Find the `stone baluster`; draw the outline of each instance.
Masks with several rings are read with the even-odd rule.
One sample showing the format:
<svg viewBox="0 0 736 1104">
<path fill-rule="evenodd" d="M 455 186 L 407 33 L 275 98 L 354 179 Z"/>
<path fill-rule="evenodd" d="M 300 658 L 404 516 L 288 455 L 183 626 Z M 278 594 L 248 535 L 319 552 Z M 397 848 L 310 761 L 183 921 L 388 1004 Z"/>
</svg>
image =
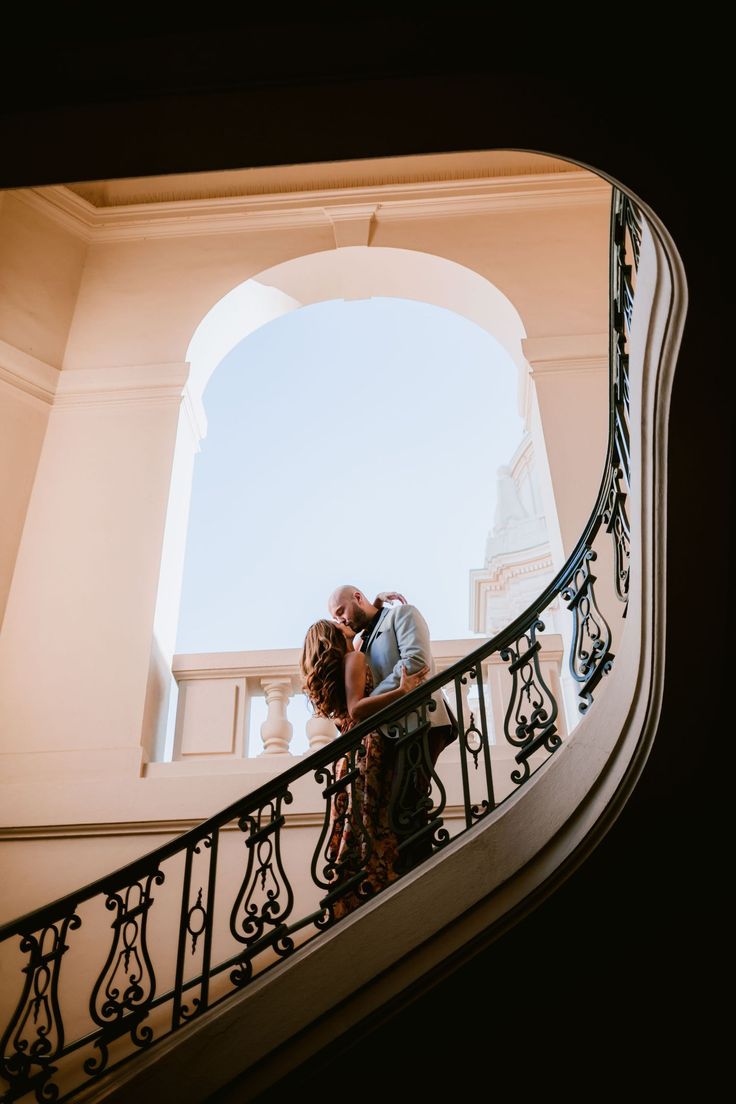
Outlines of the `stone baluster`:
<svg viewBox="0 0 736 1104">
<path fill-rule="evenodd" d="M 268 712 L 266 720 L 261 726 L 261 734 L 264 746 L 262 755 L 288 754 L 294 728 L 287 718 L 288 703 L 292 693 L 292 680 L 288 677 L 270 677 L 261 679 L 261 685 L 264 690 Z"/>
<path fill-rule="evenodd" d="M 306 731 L 309 742 L 309 753 L 313 752 L 328 745 L 337 735 L 337 729 L 333 722 L 328 718 L 317 716 L 311 716 L 306 725 Z"/>
</svg>

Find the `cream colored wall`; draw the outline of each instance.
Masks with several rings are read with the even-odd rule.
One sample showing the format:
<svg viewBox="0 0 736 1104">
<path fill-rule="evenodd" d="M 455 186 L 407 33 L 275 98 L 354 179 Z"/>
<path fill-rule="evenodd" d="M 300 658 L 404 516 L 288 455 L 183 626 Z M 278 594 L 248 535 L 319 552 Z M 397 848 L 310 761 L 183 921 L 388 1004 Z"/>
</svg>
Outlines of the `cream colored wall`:
<svg viewBox="0 0 736 1104">
<path fill-rule="evenodd" d="M 607 327 L 609 209 L 605 196 L 597 203 L 569 208 L 555 207 L 544 210 L 519 209 L 496 214 L 439 219 L 417 219 L 409 223 L 379 221 L 370 245 L 414 248 L 449 258 L 485 276 L 508 297 L 521 315 L 528 336 L 542 336 L 605 332 Z"/>
<path fill-rule="evenodd" d="M 0 207 L 0 338 L 18 349 L 58 368 L 61 364 L 77 296 L 86 249 L 86 241 L 23 200 L 26 193 L 9 192 L 4 195 Z"/>
<path fill-rule="evenodd" d="M 86 248 L 85 242 L 24 202 L 17 192 L 0 193 L 0 620 L 1 626 L 54 391 L 77 295 Z"/>
<path fill-rule="evenodd" d="M 0 379 L 0 508 L 2 519 L 0 526 L 0 627 L 3 622 L 6 604 L 20 541 L 49 413 L 49 404 Z"/>
<path fill-rule="evenodd" d="M 231 233 L 91 244 L 62 367 L 70 369 L 183 361 L 193 333 L 207 312 L 232 288 L 267 268 L 291 258 L 333 247 L 332 231 L 326 221 L 324 228 Z"/>
</svg>

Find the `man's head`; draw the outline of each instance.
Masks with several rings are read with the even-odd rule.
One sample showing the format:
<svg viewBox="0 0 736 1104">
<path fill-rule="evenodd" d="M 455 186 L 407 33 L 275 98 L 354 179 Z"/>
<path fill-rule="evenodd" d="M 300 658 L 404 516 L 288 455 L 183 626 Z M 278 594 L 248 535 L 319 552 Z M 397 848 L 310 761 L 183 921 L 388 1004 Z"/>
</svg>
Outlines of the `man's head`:
<svg viewBox="0 0 736 1104">
<path fill-rule="evenodd" d="M 356 633 L 365 628 L 375 616 L 378 611 L 377 607 L 371 604 L 360 590 L 353 586 L 345 585 L 339 587 L 333 592 L 328 601 L 328 609 L 331 616 L 337 622 L 349 625 Z"/>
</svg>

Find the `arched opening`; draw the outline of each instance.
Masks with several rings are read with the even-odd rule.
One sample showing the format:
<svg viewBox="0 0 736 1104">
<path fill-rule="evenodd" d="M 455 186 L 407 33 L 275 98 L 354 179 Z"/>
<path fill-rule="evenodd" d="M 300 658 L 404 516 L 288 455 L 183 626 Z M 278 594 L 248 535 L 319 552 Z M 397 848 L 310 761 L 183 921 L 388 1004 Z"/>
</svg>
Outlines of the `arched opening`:
<svg viewBox="0 0 736 1104">
<path fill-rule="evenodd" d="M 483 539 L 490 533 L 496 499 L 496 469 L 510 460 L 523 435 L 524 390 L 528 367 L 521 345 L 526 335 L 520 315 L 507 296 L 479 273 L 440 256 L 404 249 L 351 246 L 332 251 L 302 256 L 272 268 L 234 288 L 213 306 L 194 332 L 187 355 L 191 366 L 188 410 L 201 409 L 202 396 L 214 371 L 240 347 L 245 351 L 248 337 L 298 310 L 318 304 L 404 301 L 408 309 L 419 304 L 483 330 L 490 358 L 501 364 L 511 387 L 516 373 L 517 410 L 507 400 L 504 421 L 516 420 L 519 430 L 513 441 L 481 472 L 471 461 L 463 479 L 473 484 L 472 502 L 485 498 L 487 515 L 482 519 Z M 153 658 L 146 713 L 146 739 L 152 759 L 170 759 L 173 747 L 175 684 L 170 671 L 178 624 L 194 456 L 191 446 L 191 421 L 186 425 L 182 416 L 171 487 L 154 634 Z M 453 494 L 452 486 L 437 480 L 443 454 L 457 455 L 464 447 L 456 420 L 447 415 L 449 436 L 436 459 L 426 479 L 437 484 L 438 501 L 433 526 L 441 525 L 442 510 L 457 525 L 456 511 L 440 502 Z M 436 403 L 438 419 L 431 429 L 440 442 L 442 404 L 469 405 L 456 364 L 448 364 L 448 374 Z M 540 485 L 531 486 L 527 461 L 524 492 L 530 513 L 546 513 L 554 524 L 555 514 L 548 473 L 543 470 Z M 484 615 L 476 613 L 472 632 L 487 632 Z M 468 570 L 461 582 L 461 604 L 467 609 Z M 477 557 L 467 568 L 478 566 L 482 558 L 482 540 L 478 540 Z M 273 410 L 273 429 L 277 433 L 278 411 Z M 491 406 L 491 393 L 477 400 Z M 191 652 L 213 650 L 189 644 Z M 281 642 L 294 647 L 296 639 Z M 295 752 L 307 750 L 297 743 Z M 259 647 L 275 646 L 273 640 Z"/>
</svg>

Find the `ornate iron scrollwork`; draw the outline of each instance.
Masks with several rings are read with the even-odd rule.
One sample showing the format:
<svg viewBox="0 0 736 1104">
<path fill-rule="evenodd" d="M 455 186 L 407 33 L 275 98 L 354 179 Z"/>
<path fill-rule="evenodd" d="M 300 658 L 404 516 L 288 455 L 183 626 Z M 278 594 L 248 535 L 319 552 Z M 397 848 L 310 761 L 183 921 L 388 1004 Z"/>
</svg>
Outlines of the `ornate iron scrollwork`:
<svg viewBox="0 0 736 1104">
<path fill-rule="evenodd" d="M 488 814 L 495 806 L 493 779 L 488 733 L 482 666 L 480 662 L 455 679 L 455 696 L 457 707 L 461 757 L 461 769 L 465 810 L 466 828 L 470 826 Z M 480 772 L 482 762 L 486 796 L 474 800 L 471 796 L 471 780 L 468 769 L 468 755 L 472 759 L 474 772 Z M 474 712 L 464 700 L 463 690 L 468 684 L 469 679 L 476 682 L 478 694 L 479 729 Z M 465 711 L 467 705 L 468 723 L 465 723 Z"/>
<path fill-rule="evenodd" d="M 108 1042 L 129 1031 L 131 1040 L 137 1047 L 146 1048 L 153 1040 L 153 1029 L 141 1023 L 149 1013 L 156 992 L 156 978 L 147 943 L 147 915 L 153 903 L 151 886 L 163 884 L 165 875 L 156 867 L 146 875 L 126 886 L 108 892 L 105 908 L 117 912 L 112 924 L 113 941 L 105 963 L 93 988 L 89 1003 L 90 1017 L 103 1029 L 94 1043 L 100 1053 L 84 1062 L 84 1070 L 91 1075 L 99 1075 L 106 1069 L 109 1056 Z"/>
<path fill-rule="evenodd" d="M 11 1085 L 7 1099 L 16 1099 L 34 1090 L 38 1100 L 54 1101 L 60 1090 L 50 1081 L 57 1068 L 54 1063 L 64 1050 L 64 1026 L 58 998 L 59 975 L 62 958 L 67 949 L 66 938 L 68 931 L 80 928 L 80 919 L 73 910 L 71 915 L 47 925 L 38 933 L 28 933 L 21 937 L 20 950 L 29 957 L 23 971 L 25 978 L 22 994 L 0 1043 L 0 1072 Z"/>
<path fill-rule="evenodd" d="M 641 214 L 635 204 L 623 193 L 619 193 L 622 198 L 623 215 L 626 228 L 628 230 L 631 243 L 634 267 L 638 269 L 641 248 L 642 236 L 642 221 Z"/>
<path fill-rule="evenodd" d="M 242 985 L 251 977 L 252 959 L 265 945 L 271 946 L 278 954 L 286 955 L 294 948 L 287 936 L 285 922 L 293 908 L 293 891 L 283 866 L 281 851 L 281 831 L 285 822 L 282 806 L 294 800 L 286 788 L 261 805 L 256 811 L 245 814 L 239 818 L 238 824 L 241 831 L 247 834 L 245 844 L 248 855 L 247 867 L 231 913 L 230 930 L 234 938 L 248 948 L 242 956 L 242 963 L 230 975 L 235 984 Z"/>
<path fill-rule="evenodd" d="M 610 628 L 597 604 L 594 589 L 596 578 L 590 571 L 590 564 L 597 556 L 592 549 L 586 549 L 579 564 L 574 568 L 569 581 L 562 589 L 561 596 L 567 603 L 573 617 L 573 632 L 569 665 L 572 676 L 581 685 L 579 710 L 586 712 L 593 700 L 592 694 L 601 677 L 610 672 L 615 657 L 610 651 L 611 637 Z"/>
<path fill-rule="evenodd" d="M 374 844 L 363 817 L 367 794 L 364 774 L 367 760 L 367 747 L 361 742 L 332 763 L 315 771 L 315 779 L 322 787 L 322 797 L 325 802 L 323 825 L 312 859 L 312 874 L 314 882 L 325 893 L 320 902 L 323 911 L 316 921 L 318 927 L 324 927 L 356 904 L 366 900 L 373 894 L 373 888 L 369 880 L 369 868 L 373 854 Z"/>
<path fill-rule="evenodd" d="M 394 743 L 396 758 L 389 809 L 389 821 L 399 841 L 399 849 L 403 870 L 409 869 L 447 843 L 450 837 L 443 823 L 442 814 L 446 805 L 446 790 L 434 764 L 431 743 L 431 713 L 436 712 L 436 703 L 428 697 L 414 709 L 387 727 L 387 736 Z"/>
<path fill-rule="evenodd" d="M 147 914 L 153 903 L 151 884 L 162 885 L 165 875 L 158 869 L 125 888 L 111 892 L 106 902 L 106 908 L 117 913 L 112 925 L 114 936 L 108 957 L 95 985 L 90 1000 L 90 1013 L 93 1020 L 101 1026 L 117 1021 L 129 1013 L 138 1013 L 149 1005 L 155 994 L 156 980 L 146 940 Z"/>
<path fill-rule="evenodd" d="M 529 628 L 518 637 L 513 645 L 505 646 L 500 653 L 501 659 L 508 663 L 512 679 L 511 694 L 504 722 L 504 732 L 508 742 L 519 749 L 515 757 L 521 768 L 512 772 L 511 779 L 517 786 L 530 778 L 529 758 L 542 747 L 552 753 L 562 742 L 555 725 L 558 714 L 557 701 L 543 678 L 539 662 L 539 652 L 541 647 L 536 635 L 538 631 L 544 631 L 544 623 L 535 616 Z"/>
<path fill-rule="evenodd" d="M 216 880 L 219 832 L 215 831 L 189 846 L 186 853 L 178 944 L 173 1015 L 174 1026 L 193 1018 L 207 1007 L 211 951 L 215 884 Z M 183 1002 L 183 988 L 186 958 L 195 956 L 202 938 L 201 967 L 194 980 L 187 985 L 190 990 L 195 984 L 200 992 L 191 995 L 189 1004 Z M 195 899 L 191 903 L 192 870 L 195 856 L 207 856 L 204 872 L 207 876 L 206 885 L 199 885 Z"/>
<path fill-rule="evenodd" d="M 601 513 L 601 517 L 607 532 L 612 536 L 614 555 L 614 581 L 617 598 L 625 604 L 628 604 L 630 564 L 630 528 L 625 506 L 627 494 L 620 488 L 621 471 L 617 466 L 613 470 L 609 492 Z M 627 615 L 625 608 L 623 616 Z"/>
</svg>

